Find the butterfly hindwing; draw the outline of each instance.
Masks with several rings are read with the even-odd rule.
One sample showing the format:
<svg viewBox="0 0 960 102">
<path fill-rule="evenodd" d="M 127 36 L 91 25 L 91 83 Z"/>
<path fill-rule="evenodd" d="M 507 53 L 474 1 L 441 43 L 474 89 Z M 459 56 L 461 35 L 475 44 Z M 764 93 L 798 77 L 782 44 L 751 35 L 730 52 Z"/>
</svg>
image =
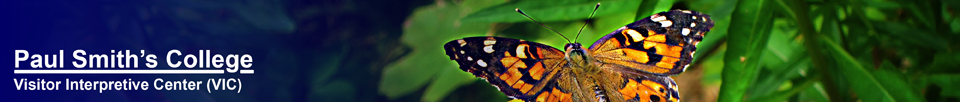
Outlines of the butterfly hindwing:
<svg viewBox="0 0 960 102">
<path fill-rule="evenodd" d="M 571 92 L 559 87 L 559 84 L 550 84 L 541 91 L 536 96 L 536 97 L 526 99 L 525 101 L 532 102 L 573 102 L 573 93 L 571 93 Z"/>
<path fill-rule="evenodd" d="M 469 37 L 448 42 L 444 46 L 446 53 L 451 59 L 456 61 L 460 65 L 460 69 L 474 74 L 475 76 L 483 78 L 488 82 L 494 85 L 508 96 L 518 99 L 527 100 L 533 100 L 541 91 L 559 93 L 546 87 L 551 87 L 557 83 L 551 81 L 556 77 L 556 73 L 561 66 L 566 64 L 563 52 L 552 47 L 538 43 L 515 39 L 496 37 Z"/>
<path fill-rule="evenodd" d="M 672 78 L 664 76 L 642 75 L 633 75 L 631 76 L 624 76 L 623 87 L 618 90 L 624 100 L 631 102 L 675 102 L 679 101 L 679 93 L 675 82 Z"/>
<path fill-rule="evenodd" d="M 594 53 L 594 58 L 600 62 L 617 65 L 615 69 L 619 69 L 625 71 L 636 74 L 647 73 L 659 75 L 674 75 L 683 72 L 687 65 L 691 62 L 696 49 L 696 45 L 701 41 L 705 33 L 713 27 L 713 22 L 708 15 L 693 11 L 681 10 L 674 10 L 667 12 L 662 12 L 627 25 L 605 36 L 593 44 L 589 50 Z"/>
</svg>

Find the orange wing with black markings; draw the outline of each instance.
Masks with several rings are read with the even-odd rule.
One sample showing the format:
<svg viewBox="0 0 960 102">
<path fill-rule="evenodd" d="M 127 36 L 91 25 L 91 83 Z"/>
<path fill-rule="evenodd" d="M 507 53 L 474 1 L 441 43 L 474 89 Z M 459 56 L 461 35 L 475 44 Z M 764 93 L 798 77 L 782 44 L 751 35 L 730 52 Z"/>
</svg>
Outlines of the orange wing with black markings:
<svg viewBox="0 0 960 102">
<path fill-rule="evenodd" d="M 537 93 L 536 97 L 528 98 L 524 99 L 525 101 L 532 102 L 573 102 L 573 97 L 574 97 L 571 92 L 563 90 L 561 90 L 563 89 L 558 87 L 558 84 L 551 84 L 538 93 Z"/>
<path fill-rule="evenodd" d="M 696 49 L 696 45 L 701 41 L 705 33 L 711 29 L 714 24 L 708 15 L 693 11 L 681 10 L 674 10 L 667 12 L 662 12 L 627 25 L 607 35 L 594 43 L 589 50 L 594 53 L 594 58 L 600 62 L 617 65 L 616 69 L 637 74 L 649 73 L 659 75 L 674 75 L 683 72 L 687 66 L 691 62 Z"/>
<path fill-rule="evenodd" d="M 528 101 L 538 99 L 537 95 L 544 95 L 540 92 L 554 92 L 550 95 L 557 94 L 559 99 L 562 92 L 550 88 L 557 83 L 553 80 L 556 76 L 557 71 L 567 62 L 564 59 L 564 52 L 546 45 L 528 41 L 507 38 L 493 37 L 469 37 L 448 42 L 444 46 L 446 53 L 452 60 L 456 60 L 462 70 L 472 73 L 476 76 L 484 79 L 498 88 L 503 93 L 516 99 L 522 99 Z M 553 99 L 548 97 L 546 99 Z"/>
<path fill-rule="evenodd" d="M 677 87 L 677 85 L 672 78 L 668 77 L 659 76 L 639 75 L 634 76 L 627 76 L 623 82 L 623 87 L 620 89 L 618 91 L 626 101 L 633 102 L 679 102 L 679 93 Z"/>
</svg>

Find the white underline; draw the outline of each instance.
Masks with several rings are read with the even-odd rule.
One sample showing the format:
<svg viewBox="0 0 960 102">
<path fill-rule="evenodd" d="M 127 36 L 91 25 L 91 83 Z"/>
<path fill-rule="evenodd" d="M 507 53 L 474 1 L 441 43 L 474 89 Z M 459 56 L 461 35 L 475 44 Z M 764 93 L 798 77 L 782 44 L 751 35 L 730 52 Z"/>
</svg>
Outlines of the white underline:
<svg viewBox="0 0 960 102">
<path fill-rule="evenodd" d="M 225 70 L 220 69 L 218 70 L 14 70 L 14 74 L 224 74 Z M 248 74 L 252 74 L 254 70 L 248 70 Z M 246 72 L 245 70 L 240 70 L 241 73 Z"/>
<path fill-rule="evenodd" d="M 242 74 L 254 74 L 254 70 L 240 70 L 238 71 Z"/>
</svg>

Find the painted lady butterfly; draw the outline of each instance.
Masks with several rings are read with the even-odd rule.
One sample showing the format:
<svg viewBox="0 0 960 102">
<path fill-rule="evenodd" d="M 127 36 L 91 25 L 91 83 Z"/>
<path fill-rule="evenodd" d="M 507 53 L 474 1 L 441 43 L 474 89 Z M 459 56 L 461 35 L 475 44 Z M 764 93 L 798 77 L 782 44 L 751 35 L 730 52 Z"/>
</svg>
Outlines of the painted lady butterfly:
<svg viewBox="0 0 960 102">
<path fill-rule="evenodd" d="M 581 43 L 569 43 L 564 46 L 564 51 L 539 43 L 516 39 L 497 37 L 470 37 L 451 41 L 445 44 L 446 53 L 453 60 L 458 62 L 462 70 L 472 73 L 476 76 L 484 79 L 511 98 L 527 101 L 547 102 L 570 101 L 584 102 L 589 101 L 605 101 L 622 102 L 626 101 L 661 102 L 668 101 L 675 102 L 680 100 L 677 85 L 670 76 L 682 73 L 691 62 L 697 45 L 705 34 L 715 25 L 708 15 L 698 12 L 686 10 L 673 10 L 665 12 L 661 12 L 622 27 L 598 40 L 587 49 L 583 49 Z"/>
</svg>

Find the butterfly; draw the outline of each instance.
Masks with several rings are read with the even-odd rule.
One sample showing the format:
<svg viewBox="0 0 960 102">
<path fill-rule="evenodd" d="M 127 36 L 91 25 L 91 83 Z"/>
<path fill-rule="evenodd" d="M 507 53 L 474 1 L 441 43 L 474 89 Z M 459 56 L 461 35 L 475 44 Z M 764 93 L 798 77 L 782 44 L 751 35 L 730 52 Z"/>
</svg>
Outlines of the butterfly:
<svg viewBox="0 0 960 102">
<path fill-rule="evenodd" d="M 525 101 L 548 102 L 585 102 L 589 101 L 598 102 L 602 101 L 621 102 L 679 102 L 679 94 L 677 85 L 670 76 L 680 74 L 691 62 L 697 45 L 714 24 L 708 15 L 698 12 L 686 10 L 673 10 L 658 13 L 622 27 L 610 33 L 598 40 L 591 46 L 585 49 L 580 43 L 567 43 L 562 50 L 539 43 L 517 39 L 498 37 L 469 37 L 448 42 L 444 46 L 446 54 L 453 60 L 457 62 L 462 70 L 484 79 L 511 98 Z M 537 22 L 528 16 L 532 21 Z M 521 14 L 525 15 L 518 9 Z"/>
</svg>

